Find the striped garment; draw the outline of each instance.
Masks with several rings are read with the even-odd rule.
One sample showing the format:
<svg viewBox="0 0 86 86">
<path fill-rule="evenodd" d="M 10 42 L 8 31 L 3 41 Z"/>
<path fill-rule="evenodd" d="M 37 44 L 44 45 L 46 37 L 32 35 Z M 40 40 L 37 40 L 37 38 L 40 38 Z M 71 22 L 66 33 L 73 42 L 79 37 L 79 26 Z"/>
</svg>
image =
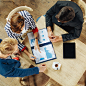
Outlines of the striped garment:
<svg viewBox="0 0 86 86">
<path fill-rule="evenodd" d="M 22 16 L 24 17 L 25 21 L 24 20 L 25 25 L 24 29 L 26 30 L 30 28 L 32 28 L 33 31 L 36 27 L 35 23 L 32 17 L 29 12 L 28 12 L 24 10 L 25 11 L 19 11 L 18 13 Z M 23 46 L 23 44 L 19 42 L 18 37 L 21 37 L 22 33 L 18 34 L 14 32 L 12 32 L 11 28 L 10 30 L 11 25 L 10 27 L 10 22 L 8 21 L 5 26 L 5 31 L 6 31 L 8 36 L 12 38 L 17 39 L 18 43 L 18 47 L 20 51 L 22 51 L 26 48 L 24 44 Z"/>
</svg>

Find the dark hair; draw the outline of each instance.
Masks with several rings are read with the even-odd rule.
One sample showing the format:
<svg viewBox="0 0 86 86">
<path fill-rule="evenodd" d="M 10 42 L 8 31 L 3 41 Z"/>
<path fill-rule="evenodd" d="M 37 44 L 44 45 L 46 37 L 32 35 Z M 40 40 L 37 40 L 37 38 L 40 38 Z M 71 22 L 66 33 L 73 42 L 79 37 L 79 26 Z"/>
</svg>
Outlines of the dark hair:
<svg viewBox="0 0 86 86">
<path fill-rule="evenodd" d="M 12 17 L 10 21 L 11 29 L 14 33 L 15 32 L 20 33 L 21 31 L 21 29 L 24 24 L 24 17 L 19 14 L 20 13 L 15 13 Z"/>
<path fill-rule="evenodd" d="M 62 21 L 70 21 L 71 20 L 75 17 L 75 13 L 72 7 L 66 6 L 62 8 L 59 13 L 55 16 L 57 19 L 57 20 Z"/>
</svg>

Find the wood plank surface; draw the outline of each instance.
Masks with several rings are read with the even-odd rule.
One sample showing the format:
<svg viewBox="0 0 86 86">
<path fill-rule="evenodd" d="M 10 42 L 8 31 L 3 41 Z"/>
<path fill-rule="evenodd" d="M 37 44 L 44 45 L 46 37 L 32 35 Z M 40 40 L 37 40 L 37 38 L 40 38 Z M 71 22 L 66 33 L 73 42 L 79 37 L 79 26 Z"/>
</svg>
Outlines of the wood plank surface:
<svg viewBox="0 0 86 86">
<path fill-rule="evenodd" d="M 45 71 L 45 75 L 46 74 L 56 81 L 57 82 L 63 86 L 75 86 L 85 71 L 86 69 L 86 64 L 85 66 L 86 62 L 86 54 L 85 49 L 86 51 L 86 45 L 79 40 L 77 38 L 76 40 L 68 41 L 71 42 L 75 42 L 76 44 L 76 59 L 63 59 L 63 42 L 61 42 L 53 43 L 54 48 L 57 58 L 57 59 L 45 62 L 47 66 L 47 70 Z M 39 30 L 40 29 L 45 28 L 45 17 L 42 16 L 36 24 Z M 64 33 L 66 33 L 66 32 L 56 25 L 55 24 L 54 30 L 55 28 L 54 33 L 56 35 L 60 35 Z M 52 66 L 53 62 L 58 62 L 62 64 L 61 68 L 62 69 L 57 71 L 53 69 L 52 70 Z M 29 46 L 26 40 L 27 46 L 26 44 L 27 48 Z M 32 62 L 32 65 L 33 63 L 36 67 L 35 63 Z"/>
<path fill-rule="evenodd" d="M 57 1 L 57 0 L 0 0 L 0 38 L 3 39 L 7 37 L 7 33 L 5 32 L 4 28 L 6 21 L 7 20 L 5 20 L 10 11 L 19 6 L 24 5 L 31 6 L 29 7 L 33 8 L 33 10 L 35 11 L 31 12 L 31 14 L 36 22 L 36 19 L 42 15 L 44 15 L 48 9 L 54 5 Z M 17 79 L 15 78 L 10 78 L 10 81 L 9 78 L 4 78 L 4 77 L 0 75 L 0 86 L 20 86 L 20 85 Z M 85 44 L 86 46 L 86 25 L 82 27 L 85 29 L 82 29 L 82 32 L 79 38 L 79 40 Z M 28 59 L 30 58 L 28 57 L 24 54 L 23 53 L 25 60 L 26 58 L 28 62 L 30 62 L 35 65 L 35 63 Z M 58 86 L 56 85 L 52 85 L 54 84 L 50 85 L 47 86 Z M 85 52 L 84 46 L 82 47 L 84 50 Z M 72 0 L 75 1 L 80 1 L 78 0 Z M 25 45 L 29 46 L 28 43 Z M 86 0 L 82 0 L 85 1 L 86 4 Z M 28 40 L 28 38 L 25 39 Z M 59 0 L 60 1 L 62 0 Z M 78 71 L 77 72 L 78 74 Z"/>
</svg>

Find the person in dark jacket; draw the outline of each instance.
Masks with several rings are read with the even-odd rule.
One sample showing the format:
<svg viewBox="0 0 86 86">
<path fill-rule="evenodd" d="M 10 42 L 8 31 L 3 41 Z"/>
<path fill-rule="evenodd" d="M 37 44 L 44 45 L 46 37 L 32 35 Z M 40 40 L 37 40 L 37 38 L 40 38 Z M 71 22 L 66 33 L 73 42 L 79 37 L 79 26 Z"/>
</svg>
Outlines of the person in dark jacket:
<svg viewBox="0 0 86 86">
<path fill-rule="evenodd" d="M 63 41 L 63 42 L 74 39 L 79 38 L 80 35 L 82 30 L 83 18 L 83 14 L 79 6 L 75 3 L 71 1 L 57 1 L 55 5 L 50 8 L 46 13 L 46 25 L 48 33 L 48 36 L 52 43 L 53 42 Z M 63 34 L 60 36 L 56 36 L 53 34 L 53 30 L 52 26 L 53 28 L 53 23 L 54 23 L 59 26 L 63 29 L 68 32 L 67 34 Z"/>
<path fill-rule="evenodd" d="M 39 74 L 39 72 L 44 72 L 46 68 L 46 65 L 44 64 L 37 66 L 39 67 L 29 68 L 23 69 L 19 68 L 21 65 L 21 63 L 17 60 L 11 58 L 11 54 L 15 53 L 17 51 L 18 47 L 18 43 L 16 39 L 10 38 L 5 38 L 0 44 L 0 74 L 5 77 L 22 77 L 29 76 L 35 74 Z"/>
</svg>

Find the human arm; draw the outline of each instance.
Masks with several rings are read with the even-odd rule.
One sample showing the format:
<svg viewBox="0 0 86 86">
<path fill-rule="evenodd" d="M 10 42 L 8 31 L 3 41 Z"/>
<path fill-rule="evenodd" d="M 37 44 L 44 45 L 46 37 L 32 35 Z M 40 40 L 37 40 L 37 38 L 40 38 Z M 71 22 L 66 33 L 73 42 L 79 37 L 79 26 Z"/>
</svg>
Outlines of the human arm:
<svg viewBox="0 0 86 86">
<path fill-rule="evenodd" d="M 42 64 L 38 66 L 39 70 L 39 72 L 44 72 L 46 69 L 46 64 Z"/>
<path fill-rule="evenodd" d="M 82 30 L 82 26 L 79 22 L 79 24 L 76 25 L 78 26 L 75 26 L 73 30 L 72 29 L 69 33 L 65 34 L 62 34 L 63 42 L 71 40 L 78 38 L 79 38 L 80 35 Z"/>
<path fill-rule="evenodd" d="M 82 30 L 83 20 L 83 14 L 80 8 L 81 7 L 79 7 L 72 2 L 73 7 L 74 5 L 73 9 L 75 7 L 76 8 L 75 12 L 75 16 L 73 20 L 69 22 L 69 25 L 70 27 L 75 28 L 70 31 L 68 31 L 70 32 L 66 34 L 62 34 L 63 42 L 66 41 L 74 39 L 79 38 L 80 35 Z M 71 25 L 72 26 L 70 26 L 70 25 Z M 70 28 L 69 27 L 69 29 L 70 29 Z"/>
<path fill-rule="evenodd" d="M 62 1 L 57 1 L 55 5 L 50 8 L 46 13 L 46 25 L 48 33 L 48 36 L 50 40 L 52 39 L 53 41 L 54 39 L 53 40 L 52 37 L 57 39 L 59 37 L 55 37 L 52 31 L 53 23 L 52 21 L 53 17 L 54 16 L 59 13 L 60 9 L 64 6 L 66 6 L 68 2 L 67 3 L 63 1 L 61 2 Z M 61 38 L 60 36 L 59 38 Z M 59 41 L 59 40 L 58 39 L 58 41 Z"/>
<path fill-rule="evenodd" d="M 39 53 L 40 51 L 40 50 L 38 42 L 38 28 L 37 27 L 31 31 L 33 32 L 35 39 L 35 46 L 34 47 L 36 51 L 38 48 Z"/>
<path fill-rule="evenodd" d="M 9 22 L 7 22 L 7 24 L 5 26 L 5 31 L 6 31 L 8 36 L 11 38 L 13 38 L 17 40 L 18 42 L 18 47 L 20 51 L 24 51 L 22 50 L 26 49 L 25 45 L 24 45 L 21 43 L 20 42 L 18 39 L 18 36 L 17 38 L 16 33 L 14 33 L 11 31 Z"/>
<path fill-rule="evenodd" d="M 40 48 L 38 42 L 38 32 L 36 32 L 34 33 L 35 41 L 35 47 L 34 45 L 35 50 L 37 50 L 37 48 L 40 53 Z"/>
<path fill-rule="evenodd" d="M 37 74 L 39 74 L 39 70 L 38 67 L 36 67 L 32 68 L 23 69 L 19 68 L 11 68 L 13 69 L 9 71 L 11 72 L 9 72 L 4 76 L 7 77 L 23 77 L 32 75 Z"/>
<path fill-rule="evenodd" d="M 23 12 L 25 15 L 26 20 L 28 23 L 29 27 L 31 27 L 33 33 L 35 38 L 35 47 L 34 45 L 35 51 L 37 48 L 40 53 L 40 51 L 38 41 L 38 29 L 35 24 L 34 20 L 30 14 L 28 13 L 30 12 L 24 11 Z"/>
<path fill-rule="evenodd" d="M 36 57 L 25 49 L 24 52 L 31 60 L 35 60 L 36 58 Z"/>
<path fill-rule="evenodd" d="M 57 3 L 51 7 L 46 13 L 45 17 L 46 21 L 46 27 L 51 27 L 49 28 L 53 27 L 52 18 L 52 16 L 56 13 Z"/>
<path fill-rule="evenodd" d="M 62 36 L 55 36 L 52 40 L 51 38 L 51 42 L 56 42 L 63 41 L 63 40 Z"/>
<path fill-rule="evenodd" d="M 30 56 L 28 57 L 32 60 L 36 59 L 36 57 L 35 57 L 26 50 L 26 46 L 19 42 L 18 37 L 9 29 L 11 28 L 6 28 L 10 25 L 8 24 L 6 24 L 5 29 L 7 33 L 8 36 L 17 40 L 18 42 L 18 46 L 19 50 L 23 52 L 28 56 Z M 33 57 L 35 58 L 30 58 Z"/>
<path fill-rule="evenodd" d="M 54 37 L 55 39 L 55 37 L 52 31 L 50 26 L 47 27 L 48 36 L 50 40 L 51 41 Z"/>
<path fill-rule="evenodd" d="M 79 38 L 80 35 L 82 30 L 82 21 L 81 23 L 78 19 L 78 23 L 75 24 L 74 22 L 74 26 L 72 26 L 73 29 L 68 32 L 69 33 L 63 34 L 61 35 L 63 36 L 55 36 L 55 38 L 50 40 L 52 41 L 50 42 L 54 42 L 63 41 L 63 42 L 71 40 L 78 38 Z M 70 29 L 71 27 L 67 28 Z M 72 24 L 73 24 L 73 23 L 72 22 Z"/>
<path fill-rule="evenodd" d="M 48 36 L 50 40 L 51 41 L 54 37 L 55 39 L 55 37 L 52 31 L 53 24 L 52 20 L 52 16 L 56 13 L 56 9 L 58 9 L 57 4 L 57 3 L 51 7 L 46 13 L 45 19 L 46 17 L 46 26 L 48 34 Z"/>
<path fill-rule="evenodd" d="M 12 68 L 8 73 L 4 74 L 2 74 L 6 77 L 23 77 L 32 75 L 37 74 L 39 74 L 39 72 L 44 72 L 46 69 L 46 64 L 42 64 L 37 67 L 29 68 L 24 69 L 18 68 Z"/>
</svg>

